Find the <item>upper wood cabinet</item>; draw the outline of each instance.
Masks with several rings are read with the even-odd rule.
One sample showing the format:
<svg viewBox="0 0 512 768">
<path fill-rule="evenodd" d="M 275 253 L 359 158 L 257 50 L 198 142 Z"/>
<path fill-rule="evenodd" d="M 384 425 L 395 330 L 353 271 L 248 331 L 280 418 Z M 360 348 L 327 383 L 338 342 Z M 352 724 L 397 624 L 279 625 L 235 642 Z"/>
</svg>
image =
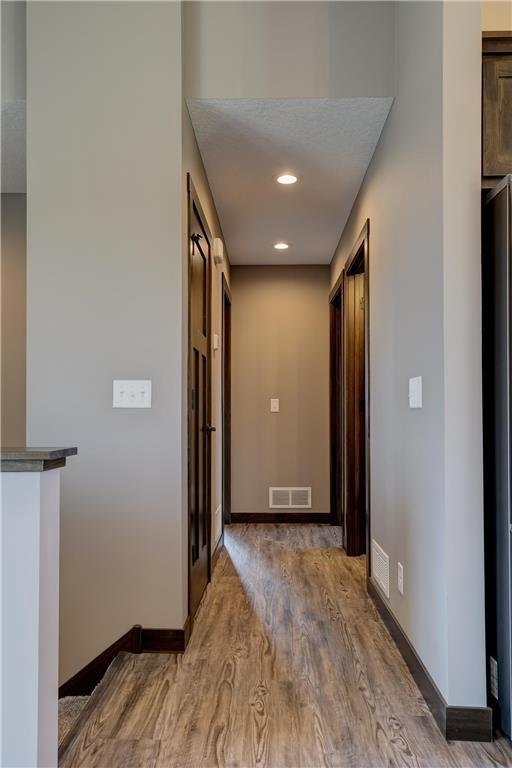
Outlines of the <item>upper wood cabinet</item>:
<svg viewBox="0 0 512 768">
<path fill-rule="evenodd" d="M 499 177 L 512 172 L 512 33 L 484 33 L 483 44 L 483 109 L 482 132 L 482 173 L 484 177 Z"/>
</svg>

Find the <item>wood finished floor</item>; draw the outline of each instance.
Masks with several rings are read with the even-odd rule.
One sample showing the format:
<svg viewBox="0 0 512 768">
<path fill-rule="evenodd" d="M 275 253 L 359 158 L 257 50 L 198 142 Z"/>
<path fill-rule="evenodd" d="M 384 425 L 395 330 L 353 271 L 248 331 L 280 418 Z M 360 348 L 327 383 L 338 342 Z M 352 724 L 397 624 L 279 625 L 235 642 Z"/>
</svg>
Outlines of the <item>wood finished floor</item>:
<svg viewBox="0 0 512 768">
<path fill-rule="evenodd" d="M 100 768 L 197 768 L 201 766 L 317 768 L 323 766 L 449 768 L 512 766 L 512 748 L 504 738 L 491 744 L 447 743 L 440 734 L 408 670 L 366 592 L 364 560 L 347 558 L 339 548 L 339 530 L 326 525 L 236 525 L 226 529 L 226 544 L 200 610 L 188 649 L 183 656 L 148 654 L 118 656 L 83 717 L 81 727 L 61 761 L 62 768 L 85 766 Z"/>
</svg>

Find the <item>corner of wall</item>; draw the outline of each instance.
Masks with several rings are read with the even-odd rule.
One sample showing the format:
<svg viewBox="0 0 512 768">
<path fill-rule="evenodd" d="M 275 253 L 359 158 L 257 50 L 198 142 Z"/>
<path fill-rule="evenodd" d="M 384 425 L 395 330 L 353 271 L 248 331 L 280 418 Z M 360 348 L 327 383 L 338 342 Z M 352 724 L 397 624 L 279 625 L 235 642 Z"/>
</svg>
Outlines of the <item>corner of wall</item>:
<svg viewBox="0 0 512 768">
<path fill-rule="evenodd" d="M 444 2 L 443 7 L 443 241 L 444 425 L 445 543 L 447 653 L 447 701 L 449 705 L 486 706 L 484 581 L 482 419 L 481 346 L 474 341 L 481 338 L 481 190 L 481 21 L 479 4 L 470 2 Z"/>
</svg>

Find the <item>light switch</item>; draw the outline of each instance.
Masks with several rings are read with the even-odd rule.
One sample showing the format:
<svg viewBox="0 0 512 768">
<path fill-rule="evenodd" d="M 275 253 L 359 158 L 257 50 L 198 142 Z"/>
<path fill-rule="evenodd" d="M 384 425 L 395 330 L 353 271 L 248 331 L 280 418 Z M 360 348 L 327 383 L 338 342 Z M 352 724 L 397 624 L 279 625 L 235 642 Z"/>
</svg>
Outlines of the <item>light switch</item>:
<svg viewBox="0 0 512 768">
<path fill-rule="evenodd" d="M 151 380 L 113 380 L 113 408 L 151 408 L 152 386 Z"/>
<path fill-rule="evenodd" d="M 272 398 L 270 401 L 270 412 L 275 413 L 279 412 L 279 399 L 277 398 Z"/>
<path fill-rule="evenodd" d="M 215 351 L 219 349 L 219 335 L 217 334 L 213 334 L 213 342 L 212 347 L 213 345 L 213 350 Z"/>
<path fill-rule="evenodd" d="M 409 378 L 409 407 L 412 409 L 422 409 L 422 377 Z"/>
</svg>

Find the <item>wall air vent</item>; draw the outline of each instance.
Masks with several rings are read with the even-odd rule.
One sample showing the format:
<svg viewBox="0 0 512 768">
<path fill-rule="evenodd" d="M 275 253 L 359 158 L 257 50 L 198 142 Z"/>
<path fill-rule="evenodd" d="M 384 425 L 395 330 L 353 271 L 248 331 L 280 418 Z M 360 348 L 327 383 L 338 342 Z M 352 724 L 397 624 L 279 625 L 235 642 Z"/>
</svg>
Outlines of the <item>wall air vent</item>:
<svg viewBox="0 0 512 768">
<path fill-rule="evenodd" d="M 311 487 L 269 487 L 269 508 L 290 509 L 307 509 L 311 508 Z"/>
<path fill-rule="evenodd" d="M 372 539 L 371 570 L 373 577 L 387 598 L 389 598 L 389 557 L 374 539 Z"/>
</svg>

